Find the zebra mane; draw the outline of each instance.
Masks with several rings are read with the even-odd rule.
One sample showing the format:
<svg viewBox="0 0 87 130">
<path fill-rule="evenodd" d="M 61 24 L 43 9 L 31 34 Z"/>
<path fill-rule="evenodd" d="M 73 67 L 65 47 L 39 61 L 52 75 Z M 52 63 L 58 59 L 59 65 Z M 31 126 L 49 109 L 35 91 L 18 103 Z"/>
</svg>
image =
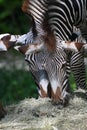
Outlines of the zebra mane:
<svg viewBox="0 0 87 130">
<path fill-rule="evenodd" d="M 30 12 L 29 8 L 30 2 L 29 4 L 30 0 L 24 0 L 23 4 L 22 5 L 22 10 L 26 15 L 27 13 L 27 17 L 28 15 L 30 19 L 31 17 L 32 23 L 32 32 L 34 37 L 38 36 L 37 35 L 37 32 L 34 18 L 33 17 Z"/>
<path fill-rule="evenodd" d="M 45 16 L 43 20 L 42 27 L 45 32 L 46 32 L 46 36 L 44 37 L 45 41 L 45 43 L 49 51 L 55 51 L 56 45 L 56 41 L 55 36 L 51 29 L 49 25 L 49 21 L 48 23 L 49 19 L 48 21 L 48 15 L 49 14 L 45 13 Z"/>
<path fill-rule="evenodd" d="M 35 37 L 41 35 L 42 40 L 43 38 L 44 43 L 49 51 L 54 51 L 56 47 L 55 44 L 56 46 L 55 42 L 56 43 L 55 37 L 53 33 L 50 28 L 48 21 L 48 15 L 47 11 L 44 10 L 42 14 L 43 14 L 43 16 L 42 19 L 43 17 L 42 22 L 39 20 L 41 22 L 41 26 L 43 31 L 41 32 L 40 30 L 39 35 L 36 28 L 37 25 L 35 23 L 35 16 L 34 18 L 35 14 L 32 13 L 33 8 L 37 10 L 34 11 L 38 10 L 37 6 L 36 6 L 31 3 L 34 3 L 34 0 L 33 1 L 29 0 L 24 0 L 22 7 L 22 11 L 27 14 L 29 14 L 27 15 L 32 17 L 32 32 Z M 36 14 L 39 19 L 39 13 Z M 39 1 L 38 2 L 39 4 Z M 42 8 L 41 9 L 42 11 Z"/>
</svg>

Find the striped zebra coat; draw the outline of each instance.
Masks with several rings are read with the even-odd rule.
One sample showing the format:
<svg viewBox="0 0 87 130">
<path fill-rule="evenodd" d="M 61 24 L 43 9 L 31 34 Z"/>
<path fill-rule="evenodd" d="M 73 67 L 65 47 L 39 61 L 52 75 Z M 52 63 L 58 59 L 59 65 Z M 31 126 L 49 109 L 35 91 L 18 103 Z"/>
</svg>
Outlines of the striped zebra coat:
<svg viewBox="0 0 87 130">
<path fill-rule="evenodd" d="M 46 22 L 48 21 L 49 24 L 47 25 L 50 25 L 51 31 L 54 34 L 56 41 L 53 42 L 53 48 L 55 45 L 56 49 L 60 48 L 62 48 L 58 46 L 61 46 L 61 41 L 64 40 L 70 40 L 71 36 L 72 36 L 73 26 L 73 25 L 78 26 L 81 28 L 82 27 L 84 27 L 80 25 L 80 23 L 81 21 L 81 24 L 86 22 L 84 22 L 85 15 L 86 14 L 82 13 L 82 9 L 84 8 L 81 8 L 85 5 L 84 1 L 79 1 L 79 2 L 75 0 L 73 4 L 73 1 L 71 0 L 72 1 L 67 0 L 69 1 L 64 0 L 60 1 L 61 0 L 57 0 L 53 1 L 51 0 L 46 4 L 48 4 L 47 7 L 48 9 L 46 14 L 47 16 L 44 15 L 44 13 L 42 13 L 42 16 L 44 16 L 45 22 L 44 21 L 45 27 L 46 27 Z M 52 80 L 53 81 L 52 79 L 54 77 L 58 78 L 58 73 L 57 74 L 56 73 L 57 72 L 60 72 L 61 69 L 57 71 L 57 70 L 58 69 L 54 67 L 55 68 L 55 73 L 53 71 L 53 73 L 52 73 L 50 69 L 48 69 L 53 67 L 47 67 L 50 66 L 48 65 L 50 62 L 48 59 L 49 62 L 49 63 L 47 62 L 48 63 L 44 66 L 47 66 L 46 70 L 49 76 L 48 77 L 50 78 L 51 86 L 57 86 L 55 87 L 51 87 L 55 89 L 54 91 L 57 90 L 58 80 L 62 81 L 60 80 L 62 79 L 56 79 L 56 83 L 55 81 L 53 84 Z M 32 12 L 29 7 L 30 7 L 29 2 L 29 0 L 27 0 L 27 4 L 25 4 L 26 10 L 24 7 L 23 11 L 29 14 L 29 12 L 30 10 L 33 15 L 31 16 L 34 16 L 34 20 L 37 22 L 36 24 L 36 28 L 37 28 L 37 24 L 38 22 L 37 18 L 35 18 L 35 13 L 36 12 L 32 13 L 33 9 Z M 57 55 L 58 50 L 54 52 L 56 52 L 55 58 L 52 54 L 54 53 L 51 53 L 51 58 L 48 58 L 51 59 L 51 64 L 52 63 L 52 59 L 56 65 L 57 67 L 59 63 L 60 64 L 60 62 L 58 63 L 59 62 L 56 59 L 58 58 Z M 68 54 L 70 53 L 66 54 L 62 49 L 62 53 L 61 54 L 65 53 L 66 56 L 63 57 L 65 60 L 68 59 Z M 38 25 L 38 29 L 39 31 L 39 27 L 42 27 L 42 25 L 40 22 L 41 26 L 39 26 Z M 54 74 L 56 74 L 57 75 L 53 76 L 52 78 L 52 76 Z M 46 29 L 49 29 L 47 28 L 45 28 L 45 31 L 46 33 Z M 59 59 L 62 59 L 61 55 Z M 35 4 L 34 6 L 33 10 L 35 8 Z M 59 65 L 59 67 L 62 66 L 62 65 Z M 60 93 L 60 90 L 57 91 Z M 66 87 L 62 87 L 65 88 L 66 90 Z M 77 6 L 74 5 L 77 4 Z M 79 9 L 80 7 L 81 9 L 81 10 Z M 59 11 L 60 13 L 60 14 L 58 13 Z M 66 81 L 65 85 L 67 83 Z M 42 1 L 45 2 L 47 1 Z M 48 20 L 47 18 L 48 15 Z M 39 0 L 38 2 L 40 2 Z M 74 10 L 73 8 L 74 6 Z M 77 13 L 77 17 L 76 15 Z M 80 15 L 80 19 L 79 17 Z M 57 63 L 55 62 L 57 61 Z M 63 62 L 61 63 L 63 64 Z M 62 77 L 61 75 L 60 77 Z M 60 84 L 59 86 L 61 86 Z M 32 2 L 33 4 L 33 1 Z M 36 8 L 37 10 L 37 7 Z M 39 19 L 40 21 L 40 18 Z M 44 28 L 43 29 L 44 31 Z M 64 84 L 64 81 L 63 82 Z"/>
<path fill-rule="evenodd" d="M 26 55 L 25 60 L 28 62 L 30 70 L 33 75 L 35 79 L 36 85 L 37 83 L 39 95 L 42 97 L 47 97 L 47 96 L 51 97 L 52 95 L 52 91 L 50 85 L 49 87 L 49 82 L 51 81 L 49 81 L 47 73 L 43 67 L 44 63 L 46 62 L 51 64 L 50 62 L 51 62 L 49 57 L 50 57 L 49 53 L 45 52 L 40 52 L 42 53 L 36 53 L 38 54 L 33 53 L 33 54 Z M 83 57 L 77 53 L 76 53 L 72 55 L 72 58 L 70 62 L 71 69 L 72 71 L 73 69 L 73 73 L 75 70 L 76 75 L 75 79 L 76 79 L 77 86 L 79 87 L 79 83 L 82 86 L 86 85 L 85 84 L 85 80 L 84 73 L 82 73 L 78 70 L 82 70 L 82 72 L 84 72 L 84 68 L 80 68 L 85 66 L 82 65 L 84 64 L 83 59 Z M 19 35 L 13 35 L 8 34 L 1 35 L 1 36 L 3 40 L 7 35 L 7 38 L 10 35 L 11 39 L 10 38 L 10 42 L 17 41 L 15 42 L 25 44 L 32 43 L 34 39 L 33 34 L 31 29 L 30 32 L 21 36 Z M 80 65 L 77 70 L 79 71 L 76 71 L 76 69 L 74 65 L 77 65 L 76 59 L 77 60 L 80 59 Z M 21 52 L 24 53 L 23 48 L 25 51 L 24 46 L 23 46 L 21 47 L 20 48 Z M 51 68 L 52 65 L 48 68 L 50 68 L 50 72 L 52 68 L 53 69 L 55 73 L 55 67 Z M 80 38 L 79 41 L 83 40 L 84 39 Z M 59 59 L 56 56 L 57 60 Z M 69 70 L 70 68 L 66 69 Z M 3 43 L 4 41 L 2 40 L 2 41 Z M 80 72 L 79 74 L 77 73 Z M 60 50 L 59 52 L 61 52 Z M 47 65 L 49 66 L 49 64 Z M 47 91 L 48 89 L 48 93 Z M 55 62 L 56 64 L 56 61 Z M 69 65 L 68 66 L 69 68 Z M 60 66 L 59 67 L 60 69 Z"/>
<path fill-rule="evenodd" d="M 67 56 L 63 49 L 60 47 L 59 46 L 61 42 L 62 39 L 63 40 L 67 39 L 65 38 L 66 39 L 63 38 L 61 39 L 61 35 L 62 34 L 58 33 L 60 35 L 60 36 L 55 35 L 55 36 L 57 36 L 56 38 L 56 43 L 58 38 L 58 46 L 56 46 L 56 50 L 55 52 L 57 53 L 52 54 L 54 53 L 49 53 L 52 55 L 50 56 L 49 54 L 49 57 L 47 61 L 45 66 L 44 66 L 50 78 L 51 86 L 55 86 L 57 87 L 52 87 L 54 90 L 55 91 L 53 94 L 54 97 L 55 98 L 59 98 L 60 100 L 63 96 L 63 98 L 65 97 L 67 93 L 66 91 L 67 87 L 62 87 L 61 88 L 57 86 L 61 86 L 60 84 L 62 84 L 59 82 L 63 82 L 65 86 L 67 85 L 67 82 L 65 80 L 64 75 L 66 75 L 66 70 L 65 72 L 66 68 L 65 66 L 66 62 L 65 63 L 66 59 Z M 44 33 L 40 34 L 41 31 L 40 26 L 41 28 L 40 24 L 41 24 L 40 22 L 39 26 L 36 26 L 36 29 L 38 32 L 39 36 L 41 35 L 42 37 L 45 33 L 42 31 Z M 55 24 L 51 24 L 50 21 L 54 19 L 49 18 L 49 25 L 51 25 L 52 33 L 53 31 L 54 33 L 54 34 L 58 34 L 56 33 L 55 33 L 56 31 L 57 30 L 52 28 Z M 37 25 L 38 21 L 37 18 L 34 17 L 35 23 Z M 48 9 L 48 15 L 50 16 L 51 13 L 49 12 L 51 12 L 49 8 Z M 50 6 L 49 6 L 50 8 L 52 4 L 50 0 Z M 55 79 L 56 81 L 54 83 L 52 79 Z M 61 59 L 62 59 L 62 62 L 58 62 L 61 61 L 57 59 Z M 57 78 L 58 74 L 60 77 L 60 79 Z M 62 78 L 63 76 L 64 80 L 62 79 L 61 81 L 61 76 Z M 54 95 L 55 92 L 56 93 L 57 97 L 55 97 L 55 93 Z M 62 92 L 62 93 L 61 95 L 60 88 Z M 53 70 L 51 69 L 50 71 L 50 68 L 53 68 Z M 54 66 L 55 65 L 54 69 L 52 66 Z M 53 64 L 51 64 L 52 62 L 53 60 Z M 56 91 L 57 89 L 58 87 L 58 91 Z M 62 35 L 64 36 L 63 32 Z M 60 56 L 60 55 L 61 54 L 63 55 Z M 52 70 L 53 72 L 53 73 L 51 72 Z M 42 16 L 44 15 L 40 15 Z M 44 17 L 40 17 L 42 18 Z M 49 41 L 48 43 L 50 43 Z M 54 41 L 53 43 L 55 43 Z M 60 58 L 58 57 L 61 56 L 60 57 Z M 52 60 L 49 60 L 50 59 Z M 57 72 L 59 73 L 56 73 Z M 55 78 L 56 76 L 56 79 Z"/>
</svg>

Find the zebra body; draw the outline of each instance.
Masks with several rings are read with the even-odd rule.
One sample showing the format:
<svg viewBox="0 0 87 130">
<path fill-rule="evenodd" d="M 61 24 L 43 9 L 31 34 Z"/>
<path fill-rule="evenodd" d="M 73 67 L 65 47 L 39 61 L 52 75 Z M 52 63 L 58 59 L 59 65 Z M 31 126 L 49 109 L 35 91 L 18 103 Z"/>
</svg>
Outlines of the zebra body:
<svg viewBox="0 0 87 130">
<path fill-rule="evenodd" d="M 61 46 L 61 41 L 66 40 L 70 40 L 70 39 L 72 35 L 73 29 L 73 25 L 78 26 L 81 28 L 81 25 L 86 22 L 84 22 L 85 20 L 85 16 L 83 12 L 82 14 L 82 10 L 84 6 L 86 1 L 84 1 L 78 0 L 80 1 L 75 0 L 73 3 L 73 0 L 68 1 L 64 0 L 56 0 L 54 1 L 50 0 L 48 3 L 48 19 L 46 18 L 48 20 L 52 33 L 53 31 L 56 41 L 56 49 L 54 53 L 50 53 L 48 57 L 49 57 L 50 61 L 49 60 L 46 62 L 45 69 L 47 72 L 50 82 L 52 89 L 54 89 L 53 92 L 55 93 L 59 93 L 59 95 L 57 94 L 59 97 L 60 98 L 62 98 L 62 95 L 66 96 L 67 87 L 66 87 L 68 83 L 67 78 L 64 78 L 64 76 L 67 77 L 65 71 L 66 69 L 62 67 L 61 70 L 65 72 L 63 77 L 64 79 L 62 83 L 60 79 L 61 75 L 59 72 L 58 68 L 60 66 L 65 66 L 60 64 L 57 60 L 58 57 L 57 56 L 59 49 L 57 48 L 62 48 L 60 49 L 64 60 L 67 61 L 68 56 L 69 52 L 67 55 L 64 51 Z M 41 31 L 40 30 L 40 26 L 39 27 L 37 23 L 38 23 L 36 18 L 33 19 L 37 22 L 36 24 L 36 26 L 39 28 L 35 30 Z M 62 58 L 59 54 L 59 59 L 63 59 Z M 65 91 L 65 94 L 62 94 L 63 90 Z M 59 89 L 61 89 L 56 92 L 57 88 Z M 54 61 L 54 64 L 52 64 L 52 61 Z M 53 70 L 50 70 L 50 68 L 53 68 Z M 42 23 L 42 18 L 40 24 Z M 52 67 L 53 65 L 57 67 Z M 55 79 L 55 82 L 52 81 Z M 36 4 L 36 8 L 37 10 L 37 6 Z M 63 62 L 60 63 L 63 64 Z M 35 4 L 34 7 L 35 9 Z M 44 16 L 45 18 L 45 15 L 43 15 Z M 64 87 L 63 85 L 64 82 Z M 38 2 L 40 2 L 39 0 Z M 71 10 L 70 8 L 71 6 Z M 80 15 L 80 19 L 79 17 Z M 40 34 L 39 32 L 38 34 Z M 56 98 L 55 96 L 54 98 Z M 33 1 L 32 2 L 33 4 Z M 55 68 L 57 69 L 54 69 Z"/>
<path fill-rule="evenodd" d="M 82 35 L 86 37 L 84 34 L 85 30 L 86 27 L 87 29 L 86 14 L 86 7 L 87 3 L 86 0 L 57 0 L 53 1 L 51 0 L 49 3 L 48 9 L 49 23 L 51 27 L 51 28 L 54 32 L 57 37 L 62 40 L 62 39 L 65 40 L 70 40 L 71 37 L 73 32 L 73 26 L 79 27 L 81 29 L 82 33 Z"/>
<path fill-rule="evenodd" d="M 86 37 L 85 38 L 85 40 L 87 35 L 85 35 L 84 36 L 85 30 L 84 31 L 85 26 L 87 29 L 86 16 L 86 7 L 87 5 L 86 0 L 56 0 L 54 1 L 50 0 L 48 7 L 48 17 L 49 24 L 53 33 L 54 33 L 56 41 L 57 44 L 60 45 L 62 40 L 70 40 L 72 36 L 73 31 L 73 27 L 79 27 L 81 31 L 82 36 Z M 85 88 L 86 88 L 85 76 L 85 72 L 84 59 L 83 52 L 80 52 L 76 53 L 72 52 L 70 55 L 70 53 L 66 53 L 67 64 L 70 66 L 72 71 L 73 71 L 75 78 L 77 82 L 78 87 Z M 81 79 L 79 81 L 79 76 L 78 76 L 79 74 Z M 87 32 L 85 33 L 87 34 Z M 78 66 L 78 70 L 77 68 Z"/>
<path fill-rule="evenodd" d="M 22 7 L 23 12 L 27 13 L 28 15 L 32 17 L 33 21 L 33 26 L 35 27 L 37 35 L 44 35 L 45 33 L 42 26 L 45 13 L 46 13 L 48 4 L 48 0 L 36 0 L 38 1 L 34 0 L 25 0 Z"/>
</svg>

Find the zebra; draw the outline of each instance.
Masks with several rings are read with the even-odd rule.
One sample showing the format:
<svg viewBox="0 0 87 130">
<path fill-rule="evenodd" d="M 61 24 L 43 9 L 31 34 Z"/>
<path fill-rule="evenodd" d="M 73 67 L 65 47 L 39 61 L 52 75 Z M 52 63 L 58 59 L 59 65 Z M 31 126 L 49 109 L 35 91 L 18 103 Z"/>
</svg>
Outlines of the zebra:
<svg viewBox="0 0 87 130">
<path fill-rule="evenodd" d="M 28 62 L 30 70 L 34 77 L 37 85 L 38 86 L 38 90 L 40 97 L 45 97 L 49 96 L 51 99 L 52 92 L 51 94 L 51 89 L 49 85 L 49 81 L 48 76 L 45 70 L 43 69 L 42 64 L 44 63 L 43 60 L 44 59 L 51 61 L 49 59 L 49 55 L 47 56 L 48 53 L 44 52 L 46 53 L 41 53 L 43 52 L 36 54 L 35 53 L 27 55 L 26 54 L 25 60 Z M 11 38 L 10 42 L 15 41 L 18 43 L 21 43 L 25 45 L 25 44 L 32 43 L 34 39 L 32 31 L 32 28 L 28 33 L 21 36 L 22 35 L 12 35 L 8 34 L 12 37 Z M 49 86 L 48 89 L 50 88 L 48 95 L 47 95 L 46 91 L 47 93 L 47 86 Z M 81 83 L 83 83 L 82 80 Z M 77 83 L 81 84 L 78 82 L 77 82 Z M 6 33 L 5 36 L 6 38 Z M 45 83 L 45 87 L 44 85 Z M 44 90 L 45 88 L 45 92 Z"/>
<path fill-rule="evenodd" d="M 41 42 L 47 43 L 48 44 L 49 42 L 51 49 L 48 50 L 52 50 L 49 54 L 46 61 L 44 65 L 44 69 L 46 70 L 51 86 L 52 92 L 52 97 L 54 101 L 57 101 L 58 99 L 58 102 L 63 101 L 63 104 L 66 104 L 68 98 L 65 97 L 68 97 L 68 92 L 66 92 L 67 84 L 66 69 L 63 64 L 66 64 L 66 59 L 65 55 L 66 55 L 62 48 L 63 47 L 57 47 L 57 51 L 55 47 L 55 45 L 54 47 L 55 43 L 54 42 L 56 42 L 53 34 L 48 25 L 45 25 L 46 22 L 44 22 L 43 24 L 44 19 L 42 16 L 45 16 L 46 11 L 46 9 L 44 14 L 44 11 L 41 13 L 41 17 L 39 17 L 39 21 L 42 20 L 40 23 L 40 26 L 38 23 L 38 18 L 37 14 L 35 13 L 38 8 L 39 7 L 33 8 L 36 6 L 32 7 L 32 3 L 34 4 L 35 2 L 36 1 L 26 0 L 25 1 L 25 3 L 24 3 L 22 8 L 24 12 L 25 12 L 29 15 L 30 14 L 33 16 L 34 20 L 36 26 L 35 26 L 38 33 L 38 37 L 39 36 L 40 36 L 39 41 L 41 38 Z M 50 73 L 51 71 L 49 70 L 51 67 L 54 72 L 56 70 L 58 72 L 60 73 L 52 72 L 54 73 Z M 43 28 L 41 29 L 46 33 L 40 34 L 39 32 L 42 30 L 39 28 Z M 44 0 L 43 1 L 43 3 L 49 2 Z M 38 3 L 39 2 L 41 6 L 41 1 L 38 1 L 36 2 Z M 54 55 L 53 51 L 53 49 L 56 52 Z M 51 63 L 54 63 L 55 61 L 55 66 L 53 67 L 54 64 Z M 47 27 L 47 30 L 45 30 L 45 27 Z M 56 58 L 55 55 L 57 52 Z M 63 77 L 62 79 L 61 81 L 61 77 Z M 36 4 L 37 6 L 38 4 Z M 58 58 L 59 60 L 57 60 Z M 49 60 L 49 64 L 48 62 Z M 62 87 L 63 85 L 64 87 Z M 61 89 L 63 88 L 63 90 Z M 36 14 L 36 17 L 35 15 Z M 60 56 L 60 59 L 59 58 Z M 57 64 L 59 65 L 56 65 Z M 53 44 L 54 43 L 54 45 Z"/>
<path fill-rule="evenodd" d="M 35 80 L 39 87 L 39 92 L 41 96 L 43 96 L 47 97 L 47 87 L 49 86 L 50 88 L 49 84 L 49 80 L 47 72 L 45 70 L 44 68 L 43 70 L 44 66 L 43 68 L 44 64 L 43 60 L 44 58 L 44 60 L 48 58 L 49 61 L 49 53 L 44 52 L 43 54 L 42 52 L 37 54 L 32 54 L 28 56 L 27 54 L 26 57 L 29 57 L 24 59 L 26 60 L 27 58 L 27 60 L 29 64 L 30 69 L 32 73 L 35 78 Z M 24 35 L 20 37 L 22 37 L 21 39 L 19 36 L 19 39 L 15 39 L 16 42 L 22 42 L 19 40 L 24 39 L 22 38 L 26 36 Z M 50 98 L 51 96 L 52 95 L 52 98 L 54 96 L 53 93 L 51 94 L 49 92 L 48 94 Z M 28 38 L 29 38 L 29 34 L 31 33 L 31 30 L 28 34 Z M 30 38 L 32 42 L 31 36 L 30 34 Z M 28 41 L 30 40 L 26 40 Z M 41 59 L 41 62 L 40 60 Z M 42 65 L 43 64 L 43 67 Z M 43 59 L 42 58 L 43 57 Z"/>
<path fill-rule="evenodd" d="M 46 21 L 45 23 L 46 11 L 48 10 L 47 5 L 48 7 L 48 0 L 47 1 L 43 0 L 43 2 L 39 1 L 41 0 L 37 1 L 25 0 L 25 1 L 22 7 L 22 10 L 28 14 L 28 15 L 32 14 L 31 15 L 33 18 L 33 23 L 34 21 L 33 25 L 37 32 L 37 33 L 36 37 L 35 42 L 38 43 L 38 38 L 39 40 L 39 42 L 44 44 L 44 43 L 48 45 L 49 44 L 48 48 L 49 52 L 47 58 L 46 57 L 45 62 L 43 66 L 47 73 L 50 83 L 52 91 L 52 98 L 54 101 L 58 101 L 59 104 L 62 100 L 64 105 L 65 104 L 66 104 L 67 101 L 68 103 L 68 95 L 69 95 L 67 91 L 67 84 L 69 84 L 65 82 L 68 82 L 66 74 L 66 67 L 63 66 L 66 66 L 66 54 L 62 48 L 62 47 L 58 45 L 55 49 L 55 46 L 53 45 L 57 45 L 55 43 L 56 41 L 52 32 L 50 29 L 49 24 L 48 25 Z M 52 68 L 56 72 L 49 73 L 52 72 L 48 69 Z M 39 5 L 43 5 L 42 3 L 44 3 L 44 9 L 43 11 L 41 8 L 42 6 Z M 41 12 L 39 11 L 39 14 L 37 10 L 41 10 Z M 54 65 L 55 62 L 55 67 L 51 67 Z M 55 50 L 55 53 L 52 51 Z M 27 54 L 30 52 L 25 53 Z M 35 7 L 36 4 L 36 9 Z M 62 81 L 61 79 L 62 76 Z M 38 4 L 39 6 L 37 6 Z"/>
<path fill-rule="evenodd" d="M 86 38 L 84 39 L 87 39 L 87 35 L 84 34 L 86 34 L 86 29 L 83 28 L 87 28 L 86 15 L 86 8 L 87 4 L 86 0 L 66 0 L 68 1 L 64 0 L 56 0 L 54 1 L 50 0 L 48 8 L 49 23 L 51 27 L 51 28 L 55 35 L 58 42 L 60 42 L 60 40 L 69 40 L 71 38 L 73 30 L 73 26 L 78 27 L 81 31 L 82 36 Z M 78 76 L 80 70 L 82 70 L 82 75 L 84 74 L 85 69 L 83 70 L 84 63 L 83 59 L 83 54 L 79 53 L 80 52 L 73 54 L 73 51 L 71 55 L 72 56 L 71 59 L 72 62 L 70 64 L 72 70 L 73 70 L 75 77 L 77 77 L 77 81 L 79 79 Z M 77 74 L 75 70 L 75 66 L 78 66 L 79 67 L 78 71 L 79 70 Z M 84 85 L 84 88 L 86 88 L 86 84 L 84 81 L 85 85 L 84 83 L 82 86 Z M 75 60 L 72 61 L 72 60 L 75 56 L 76 57 Z M 83 79 L 84 76 L 81 76 L 82 78 L 80 79 Z M 69 56 L 70 57 L 66 59 L 68 59 L 71 57 Z M 82 88 L 81 85 L 79 86 Z M 82 62 L 81 60 L 82 58 Z M 81 64 L 81 68 L 80 66 Z M 80 81 L 81 83 L 81 80 Z"/>
<path fill-rule="evenodd" d="M 63 49 L 61 48 L 61 39 L 59 41 L 60 42 L 60 47 L 58 43 L 58 47 L 56 47 L 58 49 L 56 52 L 56 53 L 54 54 L 54 53 L 49 53 L 52 54 L 53 54 L 48 56 L 48 61 L 47 61 L 47 64 L 44 65 L 44 67 L 48 73 L 48 75 L 52 75 L 50 74 L 51 71 L 48 69 L 53 68 L 54 69 L 54 71 L 57 69 L 56 66 L 54 68 L 52 67 L 52 65 L 49 68 L 46 67 L 48 66 L 48 61 L 49 61 L 49 63 L 52 63 L 52 61 L 54 61 L 55 62 L 55 64 L 58 64 L 59 66 L 57 66 L 58 67 L 60 68 L 61 67 L 63 69 L 64 73 L 67 73 L 65 71 L 66 70 L 66 67 L 65 67 L 66 65 L 65 64 L 67 63 L 65 62 L 67 58 L 66 58 L 66 54 Z M 64 96 L 63 99 L 66 95 L 67 92 L 65 92 L 66 87 L 63 88 L 64 92 L 62 92 L 62 95 L 58 87 L 58 91 L 56 93 L 59 93 L 57 94 L 59 97 L 55 97 L 54 93 L 53 93 L 53 96 L 55 100 L 56 98 L 60 98 L 61 97 L 61 95 Z M 60 57 L 62 59 L 62 61 L 65 61 L 63 63 L 61 62 L 61 64 L 60 63 L 58 63 L 57 58 L 59 58 L 59 57 L 55 58 L 55 54 L 61 55 L 59 53 L 57 53 L 59 51 L 61 52 L 62 56 Z M 56 78 L 56 82 L 53 82 L 51 81 L 51 78 L 50 78 L 51 85 L 54 86 L 55 84 L 58 84 L 57 82 L 58 82 Z M 52 77 L 54 79 L 54 77 L 56 77 L 57 74 L 56 74 L 56 72 L 55 72 L 55 76 L 54 77 Z M 55 87 L 52 87 L 52 88 L 57 89 Z M 57 71 L 60 72 L 61 69 Z M 63 75 L 59 77 L 63 77 Z M 65 85 L 66 85 L 66 82 L 65 82 Z M 49 61 L 50 58 L 51 60 Z M 63 82 L 66 81 L 64 80 Z M 65 67 L 64 69 L 63 67 Z M 65 40 L 65 39 L 62 39 Z M 65 63 L 63 64 L 63 63 Z M 61 72 L 63 72 L 61 71 Z M 49 6 L 50 7 L 50 6 Z M 49 11 L 48 12 L 49 12 Z M 50 20 L 49 20 L 50 21 Z M 37 24 L 36 25 L 37 25 Z M 40 26 L 39 26 L 40 27 Z M 54 32 L 54 31 L 53 31 Z M 38 33 L 39 34 L 39 33 Z M 43 34 L 44 34 L 44 33 Z M 42 35 L 41 35 L 42 36 Z M 52 59 L 53 59 L 53 60 Z M 63 74 L 63 73 L 62 73 Z M 66 74 L 65 75 L 66 75 Z M 50 76 L 49 76 L 50 77 Z M 60 80 L 61 81 L 61 80 Z M 60 83 L 59 83 L 60 84 Z M 55 91 L 55 90 L 54 91 Z"/>
<path fill-rule="evenodd" d="M 44 52 L 45 51 L 37 53 L 32 53 L 28 55 L 27 54 L 26 55 L 24 51 L 23 50 L 26 45 L 30 43 L 31 45 L 35 39 L 34 35 L 32 29 L 33 31 L 32 27 L 28 33 L 23 35 L 18 38 L 16 42 L 18 43 L 22 43 L 24 46 L 17 47 L 17 51 L 19 48 L 19 51 L 23 53 L 24 54 L 25 54 L 25 60 L 28 64 L 29 65 L 29 69 L 33 76 L 35 80 L 36 86 L 37 84 L 38 92 L 39 96 L 43 98 L 44 97 L 50 97 L 51 99 L 51 93 L 47 90 L 51 89 L 47 73 L 43 67 L 44 61 L 46 58 L 48 54 L 46 51 Z"/>
<path fill-rule="evenodd" d="M 49 3 L 48 10 L 48 14 L 49 18 L 47 19 L 49 22 L 49 24 L 51 28 L 52 32 L 54 32 L 54 33 L 56 37 L 56 39 L 55 37 L 57 44 L 58 42 L 58 46 L 61 45 L 61 41 L 64 40 L 69 40 L 72 34 L 73 25 L 77 26 L 78 25 L 80 21 L 84 21 L 84 17 L 80 17 L 82 18 L 80 19 L 77 20 L 77 19 L 78 17 L 78 16 L 76 17 L 75 15 L 77 10 L 74 6 L 75 10 L 73 9 L 71 5 L 73 5 L 73 1 L 72 0 L 70 1 L 63 1 L 57 0 L 55 1 L 50 1 Z M 79 1 L 75 1 L 77 5 L 77 9 L 79 7 L 78 2 Z M 82 5 L 81 7 L 81 12 L 78 12 L 82 15 L 81 16 L 85 15 L 81 13 L 82 11 Z M 72 9 L 70 13 L 70 9 L 68 5 L 70 5 L 71 9 Z M 56 10 L 60 12 L 62 14 L 60 14 L 57 12 L 55 12 Z M 85 2 L 84 4 L 82 0 L 82 4 L 86 5 L 85 4 Z M 64 7 L 63 9 L 60 7 Z M 48 73 L 51 71 L 47 71 Z M 49 74 L 50 76 L 48 77 L 51 77 L 51 75 Z M 68 57 L 69 52 L 67 55 Z M 27 12 L 26 10 L 25 12 Z M 75 16 L 75 20 L 74 18 Z M 77 21 L 76 23 L 76 19 Z M 74 21 L 74 25 L 73 23 Z M 75 7 L 75 4 L 74 5 Z M 64 26 L 61 26 L 62 25 Z"/>
<path fill-rule="evenodd" d="M 51 99 L 51 95 L 50 91 L 47 90 L 51 89 L 50 85 L 49 84 L 49 80 L 46 72 L 42 66 L 43 63 L 44 65 L 44 60 L 47 55 L 47 53 L 45 52 L 41 52 L 36 54 L 35 53 L 27 55 L 25 55 L 25 61 L 28 62 L 30 72 L 31 72 L 35 80 L 36 86 L 37 84 L 38 92 L 39 96 L 43 98 L 44 97 L 50 97 Z M 32 43 L 34 40 L 35 39 L 32 31 L 33 29 L 31 28 L 27 34 L 19 35 L 12 35 L 8 33 L 4 34 L 1 34 L 0 37 L 0 49 L 1 47 L 0 51 L 8 51 L 10 48 L 15 47 L 13 48 L 17 50 L 18 50 L 19 46 L 21 49 L 21 45 L 23 48 L 23 45 L 27 45 L 28 43 Z M 24 51 L 20 51 L 23 53 L 24 55 Z M 14 43 L 14 47 L 13 44 L 12 43 Z"/>
<path fill-rule="evenodd" d="M 87 4 L 86 0 L 73 0 L 75 1 L 71 0 L 70 1 L 68 0 L 56 0 L 54 1 L 50 0 L 48 8 L 48 15 L 49 23 L 51 27 L 52 31 L 54 31 L 56 37 L 57 37 L 62 40 L 62 39 L 67 40 L 70 38 L 71 38 L 73 30 L 73 26 L 80 28 L 82 36 L 86 38 L 84 39 L 87 39 L 86 31 L 87 31 L 86 13 Z"/>
</svg>

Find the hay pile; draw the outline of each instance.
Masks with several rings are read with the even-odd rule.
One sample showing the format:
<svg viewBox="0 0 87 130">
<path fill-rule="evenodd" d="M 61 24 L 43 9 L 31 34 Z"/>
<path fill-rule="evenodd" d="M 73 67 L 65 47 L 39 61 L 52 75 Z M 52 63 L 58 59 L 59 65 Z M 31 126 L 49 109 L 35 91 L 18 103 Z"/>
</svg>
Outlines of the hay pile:
<svg viewBox="0 0 87 130">
<path fill-rule="evenodd" d="M 8 113 L 0 122 L 0 130 L 87 130 L 87 105 L 86 96 L 84 93 L 74 94 L 74 98 L 71 99 L 69 104 L 67 107 L 60 109 L 59 110 L 57 106 L 52 105 L 52 103 L 50 99 L 45 99 L 47 98 L 41 99 L 42 98 L 36 99 L 33 98 L 29 99 L 25 99 L 17 104 L 8 106 L 6 108 L 8 112 Z M 79 98 L 78 96 L 79 94 Z"/>
</svg>

